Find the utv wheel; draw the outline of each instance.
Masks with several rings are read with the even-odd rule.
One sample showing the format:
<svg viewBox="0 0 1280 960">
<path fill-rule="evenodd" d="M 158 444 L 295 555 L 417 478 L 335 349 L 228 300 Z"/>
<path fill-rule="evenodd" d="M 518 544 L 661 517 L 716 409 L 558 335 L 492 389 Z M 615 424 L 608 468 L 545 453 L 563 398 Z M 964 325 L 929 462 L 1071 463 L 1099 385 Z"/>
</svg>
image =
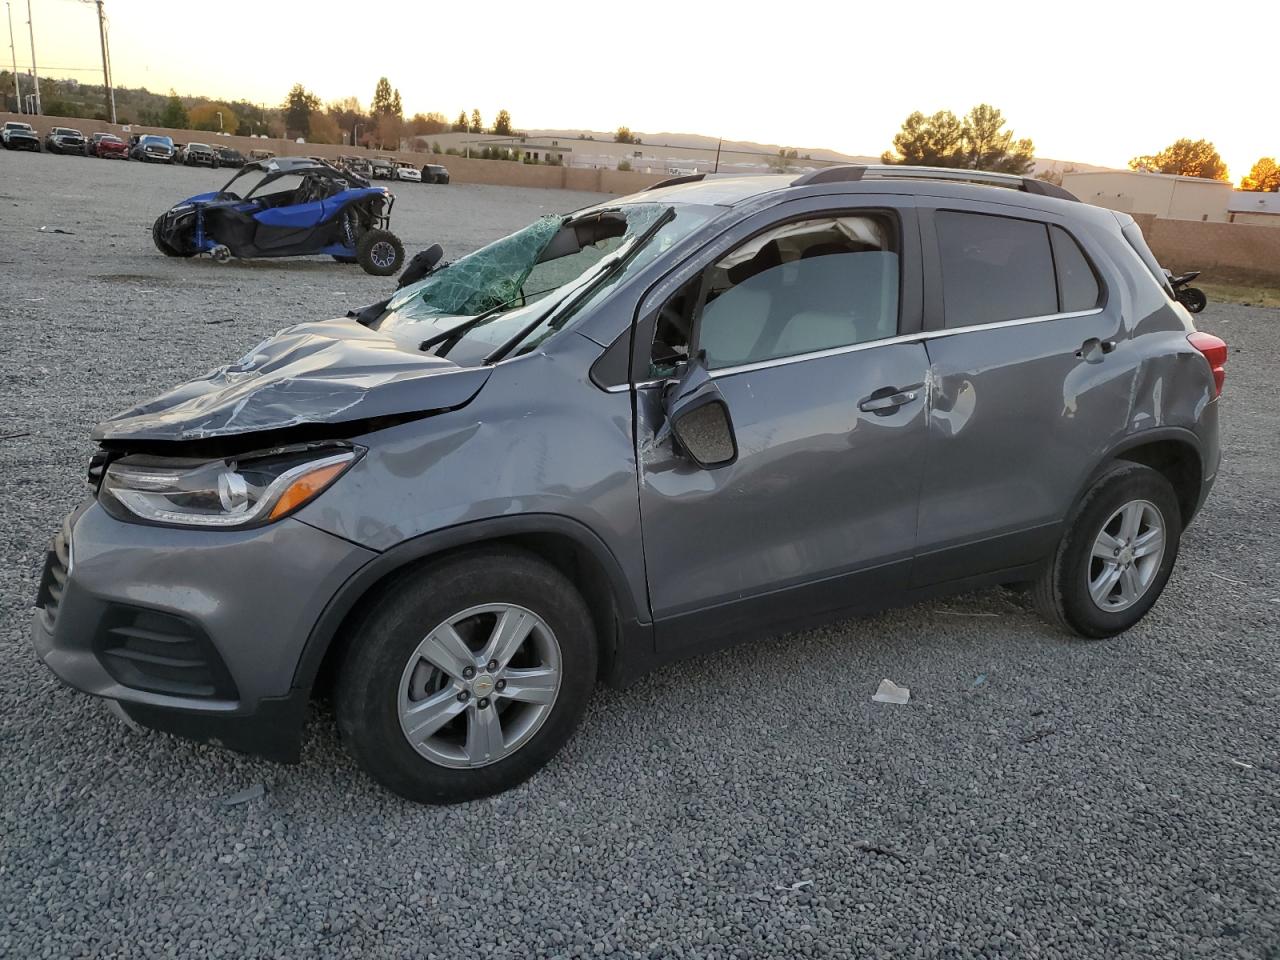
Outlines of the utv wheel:
<svg viewBox="0 0 1280 960">
<path fill-rule="evenodd" d="M 383 588 L 356 628 L 339 670 L 334 703 L 340 732 L 358 763 L 384 786 L 409 799 L 427 803 L 453 803 L 487 796 L 515 787 L 545 765 L 571 736 L 583 713 L 596 678 L 596 645 L 591 618 L 580 595 L 562 574 L 536 556 L 517 549 L 487 549 L 414 568 Z"/>
<path fill-rule="evenodd" d="M 377 276 L 391 276 L 399 271 L 404 262 L 404 249 L 399 239 L 389 231 L 378 229 L 372 229 L 365 233 L 357 242 L 357 261 L 367 273 Z"/>
<path fill-rule="evenodd" d="M 157 249 L 165 255 L 169 257 L 191 257 L 190 253 L 183 252 L 169 245 L 163 238 L 161 232 L 163 216 L 158 218 L 153 222 L 152 234 L 153 242 Z"/>
<path fill-rule="evenodd" d="M 1098 479 L 1072 513 L 1053 557 L 1033 587 L 1032 595 L 1038 611 L 1049 623 L 1087 638 L 1106 638 L 1121 633 L 1136 624 L 1154 604 L 1164 588 L 1177 557 L 1181 530 L 1181 515 L 1174 489 L 1161 474 L 1141 464 L 1119 463 Z"/>
</svg>

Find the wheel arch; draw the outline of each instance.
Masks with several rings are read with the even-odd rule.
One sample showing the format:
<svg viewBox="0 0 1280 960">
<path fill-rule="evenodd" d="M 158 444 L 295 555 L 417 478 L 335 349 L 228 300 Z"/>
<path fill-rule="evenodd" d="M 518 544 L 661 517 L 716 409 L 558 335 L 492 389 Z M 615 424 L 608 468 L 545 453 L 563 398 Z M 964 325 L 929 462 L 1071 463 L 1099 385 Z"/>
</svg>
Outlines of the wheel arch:
<svg viewBox="0 0 1280 960">
<path fill-rule="evenodd" d="M 652 638 L 651 624 L 640 622 L 635 601 L 621 566 L 605 543 L 585 525 L 565 517 L 550 514 L 520 516 L 478 521 L 423 535 L 385 551 L 351 577 L 332 597 L 309 634 L 293 678 L 293 689 L 326 690 L 332 685 L 333 672 L 352 639 L 351 628 L 380 589 L 394 579 L 417 566 L 480 547 L 509 545 L 538 555 L 566 575 L 582 595 L 592 615 L 598 641 L 599 677 L 613 682 L 636 671 L 630 664 L 647 662 L 651 654 Z"/>
<path fill-rule="evenodd" d="M 1199 439 L 1192 431 L 1182 428 L 1166 428 L 1158 430 L 1145 431 L 1127 438 L 1110 453 L 1094 472 L 1086 489 L 1097 475 L 1117 461 L 1124 461 L 1142 464 L 1162 474 L 1173 487 L 1178 500 L 1183 528 L 1188 525 L 1199 509 L 1204 487 L 1203 456 Z"/>
</svg>

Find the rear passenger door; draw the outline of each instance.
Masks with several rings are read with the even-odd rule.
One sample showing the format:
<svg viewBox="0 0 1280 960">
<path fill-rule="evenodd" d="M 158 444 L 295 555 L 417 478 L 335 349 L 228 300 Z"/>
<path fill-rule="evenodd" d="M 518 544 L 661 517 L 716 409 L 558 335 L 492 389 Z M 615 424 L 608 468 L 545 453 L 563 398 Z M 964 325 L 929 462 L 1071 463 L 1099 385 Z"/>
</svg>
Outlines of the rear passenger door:
<svg viewBox="0 0 1280 960">
<path fill-rule="evenodd" d="M 1002 204 L 942 200 L 920 213 L 926 264 L 925 321 L 931 388 L 926 470 L 921 490 L 919 551 L 912 569 L 913 587 L 1022 567 L 1041 559 L 1057 539 L 1060 524 L 1107 439 L 1124 427 L 1130 378 L 1124 356 L 1127 344 L 1118 291 L 1109 291 L 1103 257 L 1053 213 Z"/>
</svg>

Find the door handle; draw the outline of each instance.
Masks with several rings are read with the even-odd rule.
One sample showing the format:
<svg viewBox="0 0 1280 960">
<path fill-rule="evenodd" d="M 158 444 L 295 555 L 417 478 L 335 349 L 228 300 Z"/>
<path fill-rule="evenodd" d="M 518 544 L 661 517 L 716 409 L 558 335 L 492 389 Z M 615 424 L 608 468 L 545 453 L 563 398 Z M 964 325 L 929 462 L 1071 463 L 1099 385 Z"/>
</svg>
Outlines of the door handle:
<svg viewBox="0 0 1280 960">
<path fill-rule="evenodd" d="M 864 412 L 881 413 L 891 412 L 906 404 L 915 400 L 922 385 L 917 385 L 912 387 L 901 389 L 893 387 L 880 388 L 858 403 L 858 408 Z"/>
<path fill-rule="evenodd" d="M 1097 354 L 1105 355 L 1111 353 L 1116 347 L 1116 341 L 1112 339 L 1103 340 L 1095 337 L 1086 340 L 1076 352 L 1077 358 L 1093 362 L 1102 359 Z"/>
</svg>

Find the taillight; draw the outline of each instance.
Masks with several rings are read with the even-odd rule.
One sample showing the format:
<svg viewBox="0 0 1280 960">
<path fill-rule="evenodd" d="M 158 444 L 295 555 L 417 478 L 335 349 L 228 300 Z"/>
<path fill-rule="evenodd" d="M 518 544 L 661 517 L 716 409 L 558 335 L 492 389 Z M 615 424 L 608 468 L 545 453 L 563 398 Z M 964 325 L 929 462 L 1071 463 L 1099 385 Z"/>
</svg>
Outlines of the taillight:
<svg viewBox="0 0 1280 960">
<path fill-rule="evenodd" d="M 1220 395 L 1223 387 L 1225 376 L 1224 366 L 1227 359 L 1228 349 L 1227 344 L 1222 339 L 1204 332 L 1192 332 L 1187 338 L 1191 344 L 1203 355 L 1208 362 L 1213 375 L 1215 386 L 1215 397 Z"/>
</svg>

